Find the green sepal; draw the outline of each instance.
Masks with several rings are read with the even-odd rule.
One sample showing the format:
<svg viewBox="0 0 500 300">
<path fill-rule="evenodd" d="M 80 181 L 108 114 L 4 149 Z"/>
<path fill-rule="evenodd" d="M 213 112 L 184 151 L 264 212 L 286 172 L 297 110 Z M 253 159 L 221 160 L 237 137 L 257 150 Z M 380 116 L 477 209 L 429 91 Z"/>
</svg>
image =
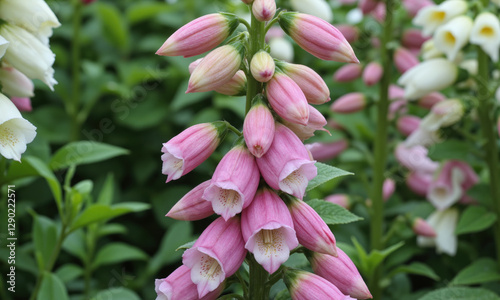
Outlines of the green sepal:
<svg viewBox="0 0 500 300">
<path fill-rule="evenodd" d="M 232 35 L 233 33 L 237 28 L 240 24 L 240 22 L 239 17 L 233 14 L 229 13 L 221 12 L 220 14 L 225 17 L 228 25 L 228 36 Z"/>
<path fill-rule="evenodd" d="M 296 16 L 299 13 L 293 12 L 283 12 L 285 13 L 281 13 L 278 19 L 279 24 L 280 26 L 287 35 L 290 35 L 290 30 L 294 25 L 294 23 Z"/>
<path fill-rule="evenodd" d="M 216 122 L 211 122 L 211 124 L 217 131 L 217 137 L 219 140 L 219 142 L 223 140 L 225 137 L 227 133 L 228 129 L 228 123 L 225 121 L 214 121 Z"/>
</svg>

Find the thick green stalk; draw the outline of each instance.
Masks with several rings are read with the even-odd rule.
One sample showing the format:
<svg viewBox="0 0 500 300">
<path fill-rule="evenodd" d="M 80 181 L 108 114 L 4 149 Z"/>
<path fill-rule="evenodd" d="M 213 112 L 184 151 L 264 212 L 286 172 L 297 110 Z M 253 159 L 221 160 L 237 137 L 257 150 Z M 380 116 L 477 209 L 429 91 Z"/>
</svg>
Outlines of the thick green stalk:
<svg viewBox="0 0 500 300">
<path fill-rule="evenodd" d="M 486 154 L 486 161 L 488 166 L 491 197 L 493 204 L 494 210 L 498 217 L 494 228 L 494 232 L 496 248 L 497 261 L 500 268 L 500 187 L 498 184 L 500 181 L 500 166 L 498 156 L 499 150 L 497 146 L 497 138 L 494 131 L 495 125 L 495 119 L 493 113 L 494 100 L 489 91 L 487 85 L 490 80 L 488 67 L 489 63 L 489 59 L 486 53 L 479 47 L 477 47 L 478 55 L 478 97 L 479 105 L 478 109 L 481 126 L 484 138 L 487 142 L 484 146 Z"/>
<path fill-rule="evenodd" d="M 267 271 L 254 259 L 253 255 L 249 254 L 248 256 L 249 266 L 249 300 L 262 300 L 270 298 L 267 292 L 266 283 L 268 279 L 269 275 Z"/>
<path fill-rule="evenodd" d="M 82 11 L 83 5 L 81 0 L 75 0 L 73 5 L 74 9 L 73 20 L 72 52 L 72 94 L 67 105 L 67 110 L 71 118 L 71 141 L 77 141 L 80 136 L 80 131 L 81 121 L 78 116 L 79 115 L 81 87 L 80 78 L 80 36 L 82 17 Z"/>
<path fill-rule="evenodd" d="M 372 205 L 370 231 L 371 245 L 372 250 L 383 248 L 383 232 L 384 210 L 383 191 L 384 175 L 387 159 L 388 121 L 387 117 L 389 104 L 388 93 L 391 77 L 392 64 L 391 59 L 391 50 L 387 47 L 392 39 L 393 31 L 393 16 L 392 11 L 394 7 L 394 0 L 386 0 L 386 15 L 383 34 L 380 47 L 382 63 L 384 71 L 380 86 L 380 97 L 377 106 L 377 114 L 376 137 L 374 145 L 374 153 L 373 178 L 371 194 Z M 375 271 L 370 281 L 370 290 L 375 300 L 381 299 L 382 292 L 380 287 L 380 283 L 382 271 L 382 264 Z"/>
</svg>

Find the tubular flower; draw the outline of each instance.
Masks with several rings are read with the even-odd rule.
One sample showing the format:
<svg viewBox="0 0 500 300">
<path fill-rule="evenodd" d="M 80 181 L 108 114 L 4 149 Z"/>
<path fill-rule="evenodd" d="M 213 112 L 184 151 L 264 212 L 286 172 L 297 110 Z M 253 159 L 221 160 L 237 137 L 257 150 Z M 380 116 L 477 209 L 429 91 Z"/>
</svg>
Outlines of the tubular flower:
<svg viewBox="0 0 500 300">
<path fill-rule="evenodd" d="M 243 133 L 247 147 L 254 156 L 258 158 L 262 157 L 268 150 L 270 148 L 274 138 L 275 130 L 275 122 L 271 112 L 265 103 L 260 98 L 254 104 L 245 118 L 243 128 Z"/>
<path fill-rule="evenodd" d="M 383 69 L 379 62 L 371 62 L 366 66 L 364 71 L 363 74 L 363 79 L 364 83 L 368 86 L 371 86 L 376 84 L 379 82 L 383 75 Z"/>
<path fill-rule="evenodd" d="M 0 82 L 2 86 L 2 92 L 6 94 L 11 97 L 29 98 L 34 96 L 34 85 L 32 81 L 25 75 L 16 69 L 10 66 L 3 65 L 0 69 Z"/>
<path fill-rule="evenodd" d="M 268 82 L 273 77 L 275 69 L 275 64 L 273 59 L 270 54 L 265 51 L 261 50 L 253 56 L 251 62 L 250 66 L 251 72 L 253 76 L 257 81 L 262 82 Z"/>
<path fill-rule="evenodd" d="M 438 27 L 447 22 L 455 17 L 465 13 L 467 11 L 468 5 L 466 1 L 462 0 L 449 0 L 442 2 L 439 6 L 434 5 L 430 5 L 420 9 L 413 21 L 415 25 L 423 27 L 422 31 L 424 36 L 428 36 L 432 34 Z"/>
<path fill-rule="evenodd" d="M 348 114 L 358 112 L 362 110 L 366 107 L 367 103 L 366 96 L 362 93 L 358 92 L 354 92 L 345 95 L 334 101 L 330 107 L 331 111 L 342 114 Z"/>
<path fill-rule="evenodd" d="M 445 253 L 453 257 L 456 253 L 457 247 L 457 238 L 454 232 L 457 224 L 459 212 L 457 208 L 451 208 L 441 211 L 436 211 L 430 215 L 426 222 L 436 231 L 436 238 L 420 236 L 417 237 L 417 244 L 422 247 L 431 247 L 436 246 L 437 253 Z"/>
<path fill-rule="evenodd" d="M 341 67 L 334 73 L 333 78 L 335 81 L 340 82 L 349 82 L 357 79 L 361 77 L 363 69 L 363 67 L 359 64 L 348 64 Z"/>
<path fill-rule="evenodd" d="M 176 203 L 169 211 L 166 216 L 178 220 L 193 221 L 203 219 L 213 214 L 214 214 L 211 203 L 202 198 L 204 191 L 210 184 L 210 179 L 197 186 L 189 192 Z"/>
<path fill-rule="evenodd" d="M 473 21 L 470 17 L 466 16 L 458 16 L 436 30 L 433 38 L 436 49 L 446 54 L 447 58 L 452 61 L 455 60 L 460 50 L 468 43 L 471 30 L 473 26 Z"/>
<path fill-rule="evenodd" d="M 499 58 L 500 38 L 500 22 L 497 16 L 488 12 L 484 12 L 477 16 L 474 22 L 470 37 L 470 43 L 479 45 L 491 58 L 494 62 L 497 62 Z"/>
<path fill-rule="evenodd" d="M 272 274 L 288 259 L 290 251 L 299 245 L 293 226 L 292 218 L 284 202 L 270 189 L 264 188 L 257 192 L 255 198 L 250 206 L 242 212 L 241 220 L 243 237 L 245 241 L 245 248 L 249 251 L 254 254 L 256 261 L 263 266 L 265 270 Z"/>
<path fill-rule="evenodd" d="M 163 145 L 162 152 L 164 153 L 161 158 L 163 162 L 162 173 L 168 175 L 167 182 L 178 179 L 182 176 L 190 172 L 204 161 L 214 152 L 218 145 L 226 130 L 227 126 L 226 122 L 214 122 L 212 123 L 205 123 L 192 126 L 182 132 Z"/>
<path fill-rule="evenodd" d="M 342 139 L 334 142 L 326 143 L 320 143 L 318 142 L 310 144 L 306 144 L 306 147 L 310 152 L 315 160 L 320 161 L 327 161 L 336 157 L 342 153 L 343 151 L 347 149 L 349 145 L 347 141 Z"/>
<path fill-rule="evenodd" d="M 325 118 L 315 107 L 309 106 L 309 118 L 307 126 L 291 123 L 285 121 L 284 124 L 290 129 L 303 141 L 308 139 L 314 135 L 316 130 L 320 130 L 328 133 L 330 132 L 323 127 L 327 125 L 327 121 Z"/>
<path fill-rule="evenodd" d="M 319 300 L 354 300 L 354 298 L 345 295 L 333 284 L 324 278 L 309 272 L 299 270 L 285 269 L 285 278 L 284 280 L 287 287 L 293 300 L 308 300 L 312 299 Z"/>
<path fill-rule="evenodd" d="M 306 98 L 308 103 L 317 105 L 325 103 L 330 101 L 330 93 L 328 87 L 322 78 L 315 71 L 308 67 L 304 65 L 294 64 L 281 62 L 279 65 L 280 69 L 296 83 L 300 88 L 304 94 Z"/>
</svg>

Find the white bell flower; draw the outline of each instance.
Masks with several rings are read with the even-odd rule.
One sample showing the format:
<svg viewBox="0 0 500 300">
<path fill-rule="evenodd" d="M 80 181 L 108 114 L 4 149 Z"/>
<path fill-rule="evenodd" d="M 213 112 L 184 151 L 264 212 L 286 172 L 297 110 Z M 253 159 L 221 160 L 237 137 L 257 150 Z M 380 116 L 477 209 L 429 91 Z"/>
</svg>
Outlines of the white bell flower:
<svg viewBox="0 0 500 300">
<path fill-rule="evenodd" d="M 453 257 L 456 253 L 457 247 L 457 236 L 455 235 L 455 231 L 458 220 L 459 213 L 456 208 L 450 208 L 445 210 L 432 213 L 426 221 L 436 232 L 436 237 L 434 238 L 425 237 L 421 236 L 417 237 L 417 244 L 421 247 L 431 247 L 436 246 L 437 253 L 445 253 Z"/>
<path fill-rule="evenodd" d="M 422 33 L 426 36 L 430 36 L 440 26 L 444 24 L 455 17 L 465 13 L 468 7 L 467 2 L 463 0 L 447 0 L 439 5 L 435 5 L 427 6 L 421 9 L 417 14 L 413 20 L 413 24 L 419 26 L 423 27 Z"/>
<path fill-rule="evenodd" d="M 446 54 L 449 60 L 455 60 L 460 50 L 468 43 L 471 31 L 473 24 L 473 19 L 467 16 L 458 16 L 442 26 L 439 27 L 436 31 L 433 38 L 435 47 L 440 51 Z"/>
<path fill-rule="evenodd" d="M 470 38 L 470 43 L 479 45 L 491 58 L 494 62 L 497 62 L 499 58 L 500 44 L 500 22 L 497 16 L 488 12 L 484 12 L 477 16 L 474 22 Z"/>
<path fill-rule="evenodd" d="M 44 0 L 0 0 L 0 18 L 8 22 L 22 27 L 36 35 L 46 35 L 48 31 L 61 25 L 57 18 L 50 8 Z"/>
</svg>

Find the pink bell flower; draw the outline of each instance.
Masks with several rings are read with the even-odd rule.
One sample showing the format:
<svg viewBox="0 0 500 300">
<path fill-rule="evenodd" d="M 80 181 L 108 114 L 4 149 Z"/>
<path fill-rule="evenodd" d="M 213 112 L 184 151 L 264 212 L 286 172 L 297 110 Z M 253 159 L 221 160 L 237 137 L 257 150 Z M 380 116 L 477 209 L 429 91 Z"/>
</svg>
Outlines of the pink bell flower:
<svg viewBox="0 0 500 300">
<path fill-rule="evenodd" d="M 349 82 L 357 79 L 361 77 L 363 69 L 363 67 L 359 64 L 348 64 L 341 67 L 334 73 L 333 78 L 335 81 L 340 82 Z"/>
<path fill-rule="evenodd" d="M 309 300 L 313 299 L 318 300 L 355 300 L 354 298 L 345 295 L 333 284 L 327 280 L 315 274 L 300 270 L 285 269 L 285 278 L 284 280 L 290 293 L 292 300 Z"/>
<path fill-rule="evenodd" d="M 351 201 L 349 196 L 346 194 L 333 194 L 328 196 L 324 199 L 324 200 L 331 203 L 336 204 L 346 209 L 350 209 L 351 205 Z"/>
<path fill-rule="evenodd" d="M 210 185 L 204 190 L 203 198 L 211 202 L 214 212 L 220 215 L 226 220 L 238 214 L 252 202 L 260 180 L 259 171 L 254 157 L 243 144 L 239 144 L 229 151 L 222 159 L 217 166 L 212 178 Z"/>
<path fill-rule="evenodd" d="M 311 264 L 314 273 L 322 277 L 332 283 L 344 294 L 357 299 L 364 299 L 373 298 L 367 286 L 353 262 L 340 248 L 337 248 L 338 257 L 334 257 L 330 255 L 313 252 L 305 252 Z"/>
<path fill-rule="evenodd" d="M 368 86 L 371 86 L 377 84 L 381 79 L 383 75 L 383 69 L 381 65 L 377 62 L 370 62 L 365 68 L 363 74 L 363 79 L 364 83 Z"/>
<path fill-rule="evenodd" d="M 426 237 L 436 237 L 436 233 L 434 229 L 433 229 L 431 225 L 421 218 L 417 217 L 413 222 L 412 229 L 415 233 L 416 235 Z"/>
<path fill-rule="evenodd" d="M 419 64 L 419 61 L 417 57 L 407 49 L 401 47 L 396 50 L 393 57 L 395 66 L 401 74 L 403 74 L 410 69 Z"/>
<path fill-rule="evenodd" d="M 415 17 L 421 9 L 427 6 L 435 5 L 435 3 L 431 0 L 403 0 L 403 5 L 411 17 Z"/>
<path fill-rule="evenodd" d="M 273 142 L 267 153 L 260 158 L 257 158 L 257 164 L 261 174 L 268 185 L 274 189 L 283 191 L 299 198 L 303 198 L 309 181 L 317 175 L 317 169 L 314 163 L 316 162 L 310 160 L 308 151 L 297 136 L 288 128 L 282 124 L 276 123 L 276 128 Z"/>
<path fill-rule="evenodd" d="M 269 102 L 273 109 L 279 116 L 288 121 L 306 126 L 308 124 L 309 112 L 309 106 L 306 98 L 300 87 L 288 76 L 280 72 L 276 72 L 272 79 L 268 83 L 266 89 L 266 94 Z"/>
<path fill-rule="evenodd" d="M 241 227 L 246 249 L 253 254 L 257 262 L 262 265 L 265 270 L 272 274 L 289 258 L 290 251 L 299 245 L 294 228 L 292 218 L 286 205 L 276 193 L 267 188 L 259 190 L 256 194 L 255 198 L 250 206 L 242 212 L 241 221 Z"/>
<path fill-rule="evenodd" d="M 314 160 L 321 161 L 328 161 L 336 157 L 348 148 L 349 144 L 347 140 L 342 140 L 326 143 L 322 143 L 318 142 L 310 144 L 306 144 L 306 148 L 310 151 Z"/>
<path fill-rule="evenodd" d="M 307 126 L 305 126 L 284 121 L 284 124 L 290 129 L 303 141 L 308 139 L 313 136 L 317 130 L 324 131 L 328 133 L 330 132 L 323 127 L 327 125 L 327 121 L 323 115 L 314 107 L 309 105 L 309 118 Z"/>
<path fill-rule="evenodd" d="M 163 279 L 155 279 L 155 290 L 157 294 L 156 300 L 199 300 L 197 299 L 206 300 L 215 300 L 222 292 L 224 288 L 224 284 L 219 285 L 216 289 L 199 299 L 198 294 L 197 287 L 191 280 L 190 269 L 184 265 L 182 265 L 173 272 L 167 277 Z"/>
<path fill-rule="evenodd" d="M 214 213 L 211 202 L 207 201 L 202 198 L 204 191 L 210 184 L 210 179 L 197 186 L 189 192 L 176 203 L 169 211 L 166 216 L 177 220 L 192 221 L 200 220 L 206 218 L 210 216 Z"/>
<path fill-rule="evenodd" d="M 434 105 L 447 99 L 444 95 L 438 92 L 432 92 L 420 98 L 417 102 L 419 106 L 427 109 L 431 109 Z"/>
<path fill-rule="evenodd" d="M 409 147 L 402 143 L 397 146 L 395 150 L 395 156 L 399 163 L 410 170 L 415 172 L 431 174 L 439 168 L 439 163 L 432 160 L 428 157 L 428 149 L 420 145 Z"/>
<path fill-rule="evenodd" d="M 197 285 L 198 296 L 201 298 L 205 296 L 209 293 L 216 290 L 226 278 L 232 275 L 236 272 L 243 262 L 247 252 L 244 246 L 244 241 L 241 232 L 239 217 L 235 217 L 226 221 L 221 217 L 210 224 L 203 232 L 191 248 L 185 251 L 182 257 L 183 264 L 187 266 L 191 271 L 191 279 L 193 283 Z"/>
<path fill-rule="evenodd" d="M 218 93 L 230 96 L 241 96 L 246 95 L 247 78 L 243 70 L 238 70 L 234 76 L 227 82 L 226 82 L 221 85 L 214 87 L 214 91 L 218 92 Z M 189 69 L 190 75 L 203 59 L 204 58 L 200 58 L 189 65 Z"/>
<path fill-rule="evenodd" d="M 399 118 L 398 117 L 397 123 L 397 127 L 398 131 L 406 137 L 416 130 L 417 130 L 420 124 L 421 119 L 418 117 L 410 115 L 406 115 Z"/>
<path fill-rule="evenodd" d="M 330 92 L 326 84 L 320 75 L 319 75 L 312 69 L 304 65 L 294 64 L 282 62 L 279 65 L 280 69 L 296 83 L 300 88 L 304 94 L 306 98 L 308 103 L 313 104 L 319 105 L 330 101 Z"/>
<path fill-rule="evenodd" d="M 224 13 L 216 13 L 203 16 L 192 21 L 182 27 L 169 37 L 156 53 L 157 55 L 170 56 L 177 56 L 181 55 L 185 57 L 189 57 L 199 55 L 212 49 L 218 45 L 233 33 L 239 24 L 239 20 L 235 15 Z"/>
<path fill-rule="evenodd" d="M 252 12 L 256 19 L 262 22 L 270 21 L 274 16 L 276 12 L 276 4 L 275 0 L 254 0 L 252 6 Z"/>
<path fill-rule="evenodd" d="M 353 92 L 348 94 L 344 95 L 333 102 L 333 103 L 330 107 L 331 111 L 342 114 L 348 114 L 358 112 L 362 110 L 366 107 L 368 101 L 366 97 L 363 93 L 359 92 Z"/>
<path fill-rule="evenodd" d="M 320 18 L 305 14 L 292 12 L 285 12 L 280 15 L 279 19 L 279 23 L 282 28 L 298 45 L 311 54 L 323 60 L 330 60 L 349 63 L 358 63 L 359 61 L 356 57 L 352 48 L 339 30 L 329 23 Z"/>
<path fill-rule="evenodd" d="M 411 190 L 416 194 L 420 196 L 426 196 L 429 190 L 430 185 L 433 180 L 433 175 L 428 173 L 411 172 L 407 177 L 406 179 L 406 183 L 410 190 Z"/>
<path fill-rule="evenodd" d="M 225 133 L 227 126 L 226 122 L 213 122 L 194 125 L 186 129 L 163 145 L 162 150 L 163 154 L 161 158 L 163 162 L 162 174 L 168 175 L 167 182 L 178 179 L 191 171 L 207 159 L 216 149 Z"/>
<path fill-rule="evenodd" d="M 274 138 L 275 130 L 275 122 L 271 112 L 266 104 L 260 99 L 255 102 L 245 118 L 243 128 L 243 133 L 247 147 L 254 156 L 258 158 L 263 156 L 268 150 L 270 148 Z"/>
</svg>

